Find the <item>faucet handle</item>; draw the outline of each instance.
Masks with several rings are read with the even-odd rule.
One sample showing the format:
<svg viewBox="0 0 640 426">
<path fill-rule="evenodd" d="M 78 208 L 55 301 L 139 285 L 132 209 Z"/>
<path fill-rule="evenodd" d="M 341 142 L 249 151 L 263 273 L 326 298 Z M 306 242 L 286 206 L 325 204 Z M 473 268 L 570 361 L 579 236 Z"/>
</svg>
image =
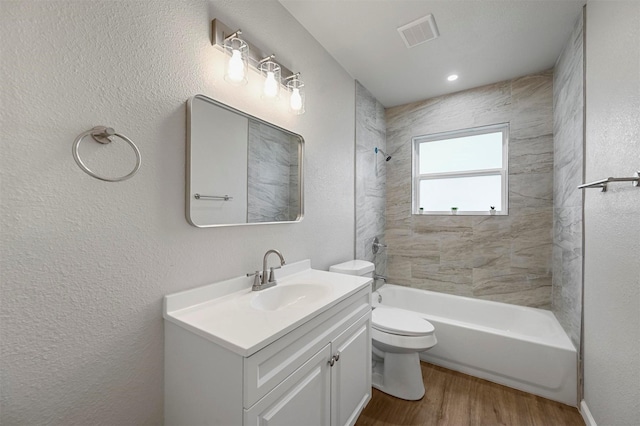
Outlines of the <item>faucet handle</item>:
<svg viewBox="0 0 640 426">
<path fill-rule="evenodd" d="M 276 267 L 271 267 L 270 270 L 268 282 L 275 282 L 275 275 L 274 270 L 276 269 L 280 269 L 281 267 L 282 266 L 278 266 Z"/>
<path fill-rule="evenodd" d="M 246 276 L 249 277 L 253 276 L 254 278 L 253 282 L 252 289 L 253 290 L 259 289 L 261 285 L 261 280 L 260 275 L 261 275 L 260 271 L 257 270 L 253 273 L 247 273 Z"/>
</svg>

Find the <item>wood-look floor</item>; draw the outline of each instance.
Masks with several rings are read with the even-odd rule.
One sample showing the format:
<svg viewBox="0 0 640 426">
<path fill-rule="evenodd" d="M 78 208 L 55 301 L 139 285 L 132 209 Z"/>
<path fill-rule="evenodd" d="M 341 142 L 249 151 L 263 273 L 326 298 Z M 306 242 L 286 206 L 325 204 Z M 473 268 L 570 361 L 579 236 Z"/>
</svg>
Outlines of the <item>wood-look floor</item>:
<svg viewBox="0 0 640 426">
<path fill-rule="evenodd" d="M 423 362 L 421 366 L 426 390 L 425 396 L 419 401 L 406 401 L 385 394 L 375 389 L 371 400 L 357 421 L 355 426 L 418 425 L 449 425 L 453 426 L 474 425 L 488 426 L 497 425 L 522 426 L 532 425 L 539 426 L 584 426 L 583 419 L 576 408 L 477 378 Z"/>
</svg>

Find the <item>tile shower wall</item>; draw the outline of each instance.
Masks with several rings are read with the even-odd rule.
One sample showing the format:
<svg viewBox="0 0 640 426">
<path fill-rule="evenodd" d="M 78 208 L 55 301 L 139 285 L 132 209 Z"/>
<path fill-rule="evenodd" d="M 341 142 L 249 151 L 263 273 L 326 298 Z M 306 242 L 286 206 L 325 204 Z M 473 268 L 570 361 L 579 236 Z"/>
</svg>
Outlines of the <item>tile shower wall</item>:
<svg viewBox="0 0 640 426">
<path fill-rule="evenodd" d="M 583 191 L 577 190 L 577 186 L 583 182 L 584 119 L 583 48 L 583 19 L 581 15 L 563 52 L 557 62 L 554 74 L 554 173 L 553 254 L 553 273 L 552 308 L 556 316 L 576 347 L 579 347 L 582 298 L 582 219 Z"/>
<path fill-rule="evenodd" d="M 252 165 L 247 171 L 248 183 L 248 222 L 260 222 L 291 221 L 297 218 L 299 207 L 299 190 L 297 178 L 298 164 L 298 139 L 277 129 L 254 120 L 249 120 L 248 141 L 248 163 Z"/>
<path fill-rule="evenodd" d="M 386 173 L 394 159 L 387 163 L 382 154 L 375 154 L 376 147 L 386 151 L 386 136 L 385 113 L 384 107 L 358 82 L 356 82 L 355 128 L 356 150 L 356 219 L 355 254 L 356 258 L 371 261 L 376 264 L 376 273 L 381 274 L 386 274 L 386 250 L 382 249 L 375 255 L 372 250 L 373 238 L 378 237 L 384 243 L 385 219 L 385 203 Z"/>
<path fill-rule="evenodd" d="M 551 304 L 551 282 L 553 187 L 553 157 L 552 72 L 548 71 L 386 110 L 387 148 L 395 154 L 387 169 L 386 240 L 389 246 L 387 270 L 389 281 L 395 284 L 471 297 L 536 307 L 549 308 Z M 509 161 L 509 216 L 423 216 L 411 214 L 411 137 L 416 136 L 505 122 L 510 122 Z"/>
</svg>

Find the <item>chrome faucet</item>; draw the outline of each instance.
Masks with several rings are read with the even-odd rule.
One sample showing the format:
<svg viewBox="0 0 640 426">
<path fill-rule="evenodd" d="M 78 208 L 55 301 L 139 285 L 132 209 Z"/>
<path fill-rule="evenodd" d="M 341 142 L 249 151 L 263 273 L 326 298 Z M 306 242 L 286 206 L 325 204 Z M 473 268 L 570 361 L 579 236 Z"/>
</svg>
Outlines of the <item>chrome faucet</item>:
<svg viewBox="0 0 640 426">
<path fill-rule="evenodd" d="M 274 249 L 269 249 L 265 254 L 263 260 L 263 269 L 261 275 L 259 271 L 257 271 L 253 274 L 246 274 L 249 276 L 254 275 L 254 282 L 252 287 L 252 291 L 257 291 L 266 289 L 274 286 L 278 283 L 275 278 L 274 270 L 278 269 L 286 263 L 284 257 L 278 250 Z M 267 263 L 268 257 L 271 253 L 275 253 L 280 259 L 280 266 L 276 267 L 270 267 L 270 273 L 267 279 Z"/>
</svg>

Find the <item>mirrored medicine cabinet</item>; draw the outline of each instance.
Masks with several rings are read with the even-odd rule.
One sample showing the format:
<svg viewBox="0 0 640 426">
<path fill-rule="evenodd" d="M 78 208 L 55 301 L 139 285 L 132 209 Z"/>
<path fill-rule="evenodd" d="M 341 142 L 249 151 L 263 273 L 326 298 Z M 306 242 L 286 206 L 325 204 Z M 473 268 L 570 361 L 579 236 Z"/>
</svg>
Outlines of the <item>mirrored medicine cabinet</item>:
<svg viewBox="0 0 640 426">
<path fill-rule="evenodd" d="M 286 130 L 202 95 L 196 95 L 187 101 L 186 215 L 188 222 L 197 227 L 210 227 L 299 222 L 304 213 L 303 168 L 304 141 L 302 136 Z"/>
</svg>

